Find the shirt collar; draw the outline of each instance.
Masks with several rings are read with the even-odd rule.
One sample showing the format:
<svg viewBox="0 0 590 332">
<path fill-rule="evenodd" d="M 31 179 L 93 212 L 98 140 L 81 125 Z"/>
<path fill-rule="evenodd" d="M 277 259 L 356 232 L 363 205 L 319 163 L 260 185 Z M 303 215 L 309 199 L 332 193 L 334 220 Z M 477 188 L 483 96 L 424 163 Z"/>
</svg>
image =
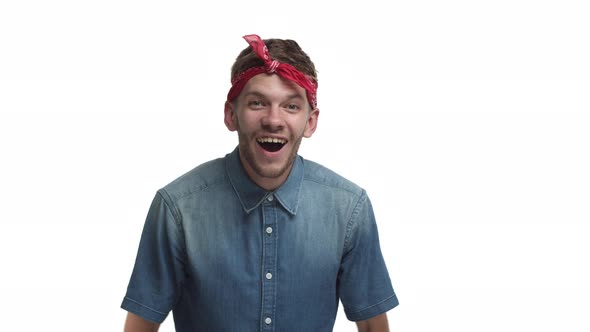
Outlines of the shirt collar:
<svg viewBox="0 0 590 332">
<path fill-rule="evenodd" d="M 296 157 L 290 173 L 286 181 L 278 188 L 275 191 L 269 192 L 255 184 L 249 177 L 243 168 L 240 160 L 238 146 L 232 152 L 226 156 L 226 170 L 233 188 L 240 201 L 245 212 L 249 213 L 260 205 L 268 196 L 273 195 L 283 207 L 286 210 L 293 215 L 297 212 L 299 197 L 304 174 L 303 159 L 299 156 Z"/>
</svg>

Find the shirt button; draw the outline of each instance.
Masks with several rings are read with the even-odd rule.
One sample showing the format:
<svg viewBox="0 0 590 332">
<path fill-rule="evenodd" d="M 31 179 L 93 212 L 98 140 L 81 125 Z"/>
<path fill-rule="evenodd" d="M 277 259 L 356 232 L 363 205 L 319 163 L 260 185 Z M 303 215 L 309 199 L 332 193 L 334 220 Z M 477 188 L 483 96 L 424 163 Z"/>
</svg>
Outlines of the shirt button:
<svg viewBox="0 0 590 332">
<path fill-rule="evenodd" d="M 273 231 L 272 227 L 267 227 L 266 229 L 266 233 L 269 234 L 271 234 Z"/>
<path fill-rule="evenodd" d="M 269 271 L 268 273 L 266 273 L 265 277 L 267 277 L 265 278 L 269 280 L 272 279 L 272 275 Z"/>
<path fill-rule="evenodd" d="M 272 194 L 268 196 L 267 199 L 269 202 L 273 201 L 274 198 Z"/>
<path fill-rule="evenodd" d="M 266 317 L 265 319 L 265 323 L 268 325 L 270 325 L 272 323 L 272 319 L 270 317 Z"/>
</svg>

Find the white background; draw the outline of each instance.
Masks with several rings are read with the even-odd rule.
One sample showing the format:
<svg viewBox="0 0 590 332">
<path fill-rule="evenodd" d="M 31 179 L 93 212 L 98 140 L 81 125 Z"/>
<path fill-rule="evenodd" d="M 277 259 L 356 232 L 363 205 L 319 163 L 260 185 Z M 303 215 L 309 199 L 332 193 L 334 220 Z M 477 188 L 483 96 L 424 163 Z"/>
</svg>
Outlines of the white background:
<svg viewBox="0 0 590 332">
<path fill-rule="evenodd" d="M 302 144 L 301 155 L 326 165 L 365 188 L 371 197 L 378 219 L 383 250 L 401 305 L 388 313 L 392 331 L 590 331 L 590 231 L 590 65 L 590 14 L 585 1 L 399 1 L 395 2 L 245 1 L 7 1 L 0 3 L 0 263 L 0 322 L 2 331 L 121 331 L 126 312 L 119 308 L 130 275 L 145 215 L 156 190 L 196 165 L 231 151 L 238 139 L 223 126 L 222 113 L 232 61 L 247 44 L 240 37 L 246 34 L 295 39 L 313 59 L 319 71 L 319 104 L 321 111 L 318 132 Z M 334 331 L 356 331 L 340 311 Z M 174 330 L 170 316 L 160 331 Z"/>
</svg>

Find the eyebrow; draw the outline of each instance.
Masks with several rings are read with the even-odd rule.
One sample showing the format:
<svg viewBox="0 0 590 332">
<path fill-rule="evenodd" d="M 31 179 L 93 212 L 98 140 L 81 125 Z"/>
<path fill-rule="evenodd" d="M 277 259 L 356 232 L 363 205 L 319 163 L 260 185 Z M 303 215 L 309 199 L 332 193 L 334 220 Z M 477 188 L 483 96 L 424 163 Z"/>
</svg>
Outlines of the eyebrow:
<svg viewBox="0 0 590 332">
<path fill-rule="evenodd" d="M 258 91 L 250 91 L 246 93 L 245 92 L 244 97 L 252 96 L 250 95 L 262 98 L 268 98 L 266 95 Z M 296 99 L 304 99 L 303 95 L 302 95 L 299 93 L 294 93 L 292 94 L 287 96 L 286 98 L 287 100 Z"/>
</svg>

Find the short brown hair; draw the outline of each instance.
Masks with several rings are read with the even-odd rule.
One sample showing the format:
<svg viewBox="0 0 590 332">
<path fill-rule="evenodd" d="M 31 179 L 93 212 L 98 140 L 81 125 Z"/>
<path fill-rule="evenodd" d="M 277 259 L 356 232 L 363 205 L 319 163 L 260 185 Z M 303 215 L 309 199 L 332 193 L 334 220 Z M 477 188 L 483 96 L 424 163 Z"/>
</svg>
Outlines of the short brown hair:
<svg viewBox="0 0 590 332">
<path fill-rule="evenodd" d="M 280 62 L 289 64 L 313 80 L 317 85 L 317 72 L 313 63 L 309 57 L 294 40 L 286 39 L 265 39 L 264 42 L 268 49 L 271 58 Z M 233 81 L 237 75 L 252 67 L 264 66 L 264 62 L 252 51 L 252 46 L 247 46 L 237 57 L 231 69 L 231 80 Z"/>
</svg>

